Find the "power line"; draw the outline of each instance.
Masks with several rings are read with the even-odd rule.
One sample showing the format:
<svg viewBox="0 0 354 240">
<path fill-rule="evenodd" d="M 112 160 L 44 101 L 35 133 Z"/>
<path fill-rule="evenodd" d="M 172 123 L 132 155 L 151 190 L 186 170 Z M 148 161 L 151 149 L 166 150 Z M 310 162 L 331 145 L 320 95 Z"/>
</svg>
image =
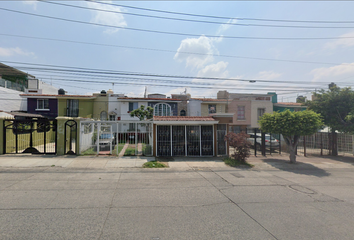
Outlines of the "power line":
<svg viewBox="0 0 354 240">
<path fill-rule="evenodd" d="M 100 2 L 91 0 L 85 0 L 85 1 L 90 2 L 99 3 L 99 4 L 115 6 L 128 8 L 141 10 L 161 13 L 165 13 L 177 15 L 182 15 L 187 16 L 198 17 L 209 18 L 222 19 L 227 20 L 234 19 L 242 21 L 243 20 L 254 21 L 258 21 L 279 22 L 284 22 L 305 23 L 320 23 L 337 24 L 341 24 L 354 23 L 354 21 L 331 21 L 325 20 L 327 21 L 315 20 L 300 20 L 278 19 L 270 19 L 258 18 L 236 17 L 231 17 L 207 15 L 198 14 L 186 13 L 171 11 L 161 10 L 146 8 L 137 7 L 125 5 Z"/>
<path fill-rule="evenodd" d="M 176 53 L 176 50 L 170 50 L 151 48 L 137 47 L 120 45 L 108 44 L 95 43 L 91 42 L 78 41 L 62 39 L 50 38 L 46 38 L 30 36 L 17 35 L 11 34 L 0 33 L 1 36 L 5 36 L 23 38 L 43 40 L 63 42 L 72 43 L 92 45 L 99 46 L 112 47 L 123 48 L 143 50 L 152 51 L 166 52 L 171 53 Z M 296 63 L 311 64 L 315 64 L 338 65 L 349 65 L 351 64 L 343 63 L 320 62 L 308 61 L 302 61 L 286 59 L 277 59 L 267 58 L 251 57 L 243 56 L 229 55 L 219 54 L 219 55 L 203 53 L 187 52 L 180 51 L 179 53 L 184 54 L 189 54 L 207 56 L 213 56 L 231 58 L 237 58 L 255 60 L 267 61 L 286 62 Z"/>
<path fill-rule="evenodd" d="M 185 76 L 167 75 L 147 73 L 142 73 L 122 71 L 106 70 L 99 69 L 81 68 L 70 67 L 50 65 L 44 64 L 39 64 L 21 63 L 17 62 L 3 61 L 4 62 L 17 63 L 17 64 L 42 66 L 51 67 L 56 67 L 54 68 L 47 68 L 25 67 L 17 66 L 15 68 L 28 70 L 45 71 L 71 72 L 80 73 L 101 74 L 111 76 L 113 75 L 132 76 L 148 77 L 167 78 L 165 77 L 176 79 L 187 79 L 210 80 L 234 81 L 248 82 L 253 81 L 259 82 L 280 83 L 304 83 L 308 84 L 310 81 L 276 81 L 260 79 L 252 79 L 230 78 L 225 78 L 205 77 Z M 67 68 L 65 69 L 55 69 L 57 68 Z"/>
<path fill-rule="evenodd" d="M 82 24 L 99 26 L 104 27 L 108 27 L 118 29 L 123 29 L 136 31 L 154 33 L 172 35 L 184 36 L 195 37 L 199 37 L 202 35 L 211 38 L 223 38 L 232 39 L 265 40 L 318 40 L 341 39 L 350 39 L 354 38 L 354 37 L 297 37 L 257 37 L 235 36 L 223 36 L 213 35 L 195 34 L 185 33 L 171 32 L 154 30 L 142 29 L 138 28 L 122 27 L 104 24 L 88 22 L 63 18 L 37 14 L 20 11 L 4 8 L 0 8 L 0 10 L 17 13 L 27 15 L 45 18 L 49 19 L 53 19 L 62 21 L 78 23 Z"/>
<path fill-rule="evenodd" d="M 52 2 L 41 0 L 41 2 L 58 5 L 82 9 L 101 11 L 101 12 L 116 13 L 125 15 L 129 15 L 143 17 L 162 19 L 169 20 L 181 21 L 190 22 L 200 23 L 213 24 L 218 24 L 238 26 L 249 27 L 267 27 L 288 28 L 298 28 L 325 29 L 329 29 L 333 28 L 338 29 L 342 28 L 345 29 L 353 29 L 354 27 L 354 26 L 312 26 L 284 25 L 277 25 L 255 24 L 244 24 L 240 23 L 224 22 L 219 22 L 211 21 L 199 20 L 189 19 L 175 18 L 159 16 L 154 16 L 150 15 L 140 14 L 125 12 L 115 11 L 111 10 L 80 6 L 67 4 L 62 3 Z"/>
</svg>

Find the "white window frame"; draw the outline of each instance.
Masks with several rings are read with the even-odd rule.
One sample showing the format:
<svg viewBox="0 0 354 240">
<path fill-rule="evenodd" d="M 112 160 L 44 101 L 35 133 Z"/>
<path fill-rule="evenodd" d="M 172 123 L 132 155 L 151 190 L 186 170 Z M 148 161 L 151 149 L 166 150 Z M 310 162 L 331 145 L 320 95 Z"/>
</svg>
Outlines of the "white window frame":
<svg viewBox="0 0 354 240">
<path fill-rule="evenodd" d="M 154 105 L 153 110 L 154 108 L 153 115 L 156 116 L 172 116 L 173 114 L 172 109 L 170 105 L 166 103 L 158 103 Z"/>
<path fill-rule="evenodd" d="M 49 108 L 49 99 L 37 99 L 37 106 L 36 110 L 42 110 L 47 111 L 51 110 Z M 40 102 L 42 102 L 42 106 L 39 105 L 41 105 Z M 47 109 L 46 107 L 47 104 Z"/>
</svg>

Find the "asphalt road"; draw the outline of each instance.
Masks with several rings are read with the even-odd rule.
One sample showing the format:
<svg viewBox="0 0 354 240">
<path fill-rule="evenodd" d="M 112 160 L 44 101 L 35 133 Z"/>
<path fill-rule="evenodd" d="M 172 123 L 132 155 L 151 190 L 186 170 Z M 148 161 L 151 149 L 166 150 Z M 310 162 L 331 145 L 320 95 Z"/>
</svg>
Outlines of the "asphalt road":
<svg viewBox="0 0 354 240">
<path fill-rule="evenodd" d="M 212 168 L 172 169 L 148 169 L 132 168 L 110 169 L 83 169 L 52 167 L 36 167 L 34 168 L 0 168 L 0 239 L 145 239 L 149 240 L 182 239 L 339 239 L 354 239 L 354 168 L 334 168 L 322 169 L 314 167 L 309 168 L 259 169 Z"/>
</svg>

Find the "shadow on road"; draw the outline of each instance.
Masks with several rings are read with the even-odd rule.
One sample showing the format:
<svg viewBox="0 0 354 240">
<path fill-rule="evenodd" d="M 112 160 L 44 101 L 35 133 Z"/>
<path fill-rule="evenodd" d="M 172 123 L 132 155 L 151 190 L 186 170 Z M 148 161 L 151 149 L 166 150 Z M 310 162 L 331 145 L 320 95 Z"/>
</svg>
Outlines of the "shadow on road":
<svg viewBox="0 0 354 240">
<path fill-rule="evenodd" d="M 294 173 L 299 174 L 315 176 L 320 177 L 325 177 L 330 176 L 330 173 L 329 173 L 323 169 L 317 167 L 311 164 L 300 162 L 298 162 L 294 164 L 289 162 L 289 160 L 276 159 L 272 158 L 268 158 L 266 159 L 262 159 L 263 162 L 268 164 L 275 168 L 279 169 L 280 170 Z"/>
</svg>

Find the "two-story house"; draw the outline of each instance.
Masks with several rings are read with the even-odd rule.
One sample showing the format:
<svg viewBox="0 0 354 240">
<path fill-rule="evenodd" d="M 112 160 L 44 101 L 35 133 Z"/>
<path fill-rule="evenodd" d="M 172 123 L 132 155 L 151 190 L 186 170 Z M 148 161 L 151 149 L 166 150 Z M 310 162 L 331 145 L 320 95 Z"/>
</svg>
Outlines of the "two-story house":
<svg viewBox="0 0 354 240">
<path fill-rule="evenodd" d="M 272 113 L 273 111 L 272 94 L 249 94 L 229 93 L 226 91 L 218 91 L 218 99 L 227 100 L 228 107 L 228 113 L 233 113 L 232 123 L 229 124 L 234 131 L 238 131 L 242 129 L 249 128 L 259 128 L 258 119 L 265 113 Z"/>
<path fill-rule="evenodd" d="M 27 99 L 27 113 L 35 114 L 39 114 L 50 119 L 54 119 L 59 116 L 75 117 L 92 118 L 93 116 L 93 104 L 96 97 L 91 95 L 66 95 L 64 89 L 59 89 L 57 95 L 49 94 L 21 94 L 20 96 Z"/>
</svg>

